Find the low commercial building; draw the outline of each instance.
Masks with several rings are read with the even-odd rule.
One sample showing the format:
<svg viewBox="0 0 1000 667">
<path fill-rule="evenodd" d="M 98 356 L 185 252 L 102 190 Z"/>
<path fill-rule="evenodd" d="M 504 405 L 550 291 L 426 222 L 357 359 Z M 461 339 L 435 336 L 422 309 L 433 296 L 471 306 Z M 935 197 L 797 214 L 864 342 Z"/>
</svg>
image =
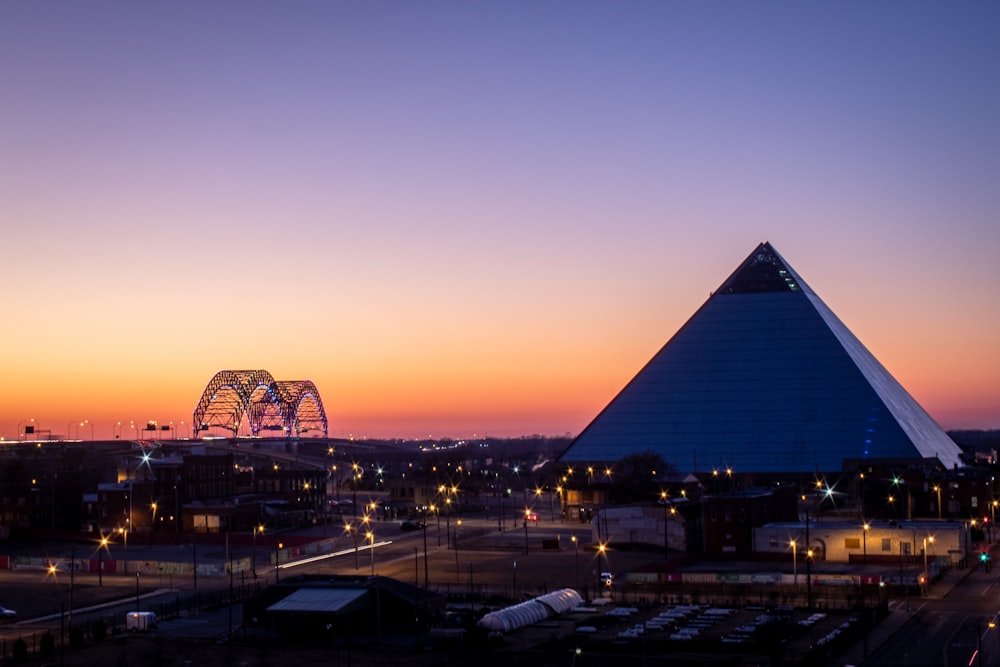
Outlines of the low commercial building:
<svg viewBox="0 0 1000 667">
<path fill-rule="evenodd" d="M 785 556 L 802 560 L 808 557 L 811 550 L 813 561 L 824 561 L 850 563 L 898 563 L 902 561 L 913 563 L 922 561 L 926 549 L 927 558 L 947 567 L 958 563 L 979 547 L 973 539 L 973 526 L 967 522 L 884 522 L 864 524 L 860 522 L 824 522 L 792 522 L 772 523 L 754 529 L 754 552 L 759 555 Z"/>
</svg>

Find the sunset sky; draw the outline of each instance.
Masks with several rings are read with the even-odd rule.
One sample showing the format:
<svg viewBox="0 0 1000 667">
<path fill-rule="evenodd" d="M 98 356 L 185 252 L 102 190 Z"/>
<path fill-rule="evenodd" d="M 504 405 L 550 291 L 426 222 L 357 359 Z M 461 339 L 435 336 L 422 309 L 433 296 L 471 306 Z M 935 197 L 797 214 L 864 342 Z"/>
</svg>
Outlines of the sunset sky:
<svg viewBox="0 0 1000 667">
<path fill-rule="evenodd" d="M 57 2 L 13 0 L 0 4 L 0 302 L 0 436 L 13 440 L 27 419 L 58 435 L 111 437 L 116 422 L 189 422 L 204 386 L 221 369 L 266 369 L 279 380 L 311 379 L 322 393 L 333 437 L 578 434 L 761 241 L 768 240 L 944 429 L 1000 427 L 1000 4 L 988 2 L 533 2 Z"/>
</svg>

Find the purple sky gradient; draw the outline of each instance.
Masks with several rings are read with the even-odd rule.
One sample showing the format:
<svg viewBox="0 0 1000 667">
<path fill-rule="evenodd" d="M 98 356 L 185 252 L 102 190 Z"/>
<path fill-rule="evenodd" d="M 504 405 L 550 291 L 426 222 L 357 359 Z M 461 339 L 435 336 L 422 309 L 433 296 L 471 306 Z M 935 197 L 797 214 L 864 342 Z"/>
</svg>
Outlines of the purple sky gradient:
<svg viewBox="0 0 1000 667">
<path fill-rule="evenodd" d="M 5 317 L 0 355 L 0 437 L 15 438 L 19 421 L 34 417 L 59 431 L 85 417 L 107 436 L 114 421 L 188 420 L 207 380 L 222 368 L 264 368 L 280 379 L 312 379 L 325 397 L 333 435 L 451 435 L 579 432 L 761 240 L 768 240 L 944 428 L 1000 428 L 1000 300 L 1000 6 L 991 3 L 603 2 L 168 2 L 12 2 L 0 5 L 0 219 Z"/>
</svg>

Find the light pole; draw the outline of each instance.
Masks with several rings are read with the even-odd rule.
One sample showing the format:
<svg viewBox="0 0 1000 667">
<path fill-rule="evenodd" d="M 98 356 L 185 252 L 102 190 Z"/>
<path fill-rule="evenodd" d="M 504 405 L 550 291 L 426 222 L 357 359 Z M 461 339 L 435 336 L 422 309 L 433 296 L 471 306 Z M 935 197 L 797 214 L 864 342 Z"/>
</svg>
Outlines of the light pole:
<svg viewBox="0 0 1000 667">
<path fill-rule="evenodd" d="M 932 489 L 936 492 L 937 500 L 937 511 L 938 519 L 941 520 L 942 518 L 941 495 L 941 489 L 940 485 L 935 485 Z"/>
<path fill-rule="evenodd" d="M 107 547 L 109 541 L 108 538 L 102 535 L 100 539 L 98 554 L 99 556 L 99 566 L 98 570 L 99 578 L 99 586 L 103 586 L 103 554 Z"/>
<path fill-rule="evenodd" d="M 797 596 L 797 544 L 796 540 L 791 540 L 790 545 L 793 551 L 793 585 L 796 596 Z"/>
<path fill-rule="evenodd" d="M 668 534 L 667 525 L 668 519 L 667 512 L 668 514 L 667 505 L 667 495 L 666 491 L 661 491 L 660 494 L 661 502 L 663 506 L 663 519 L 664 541 L 664 556 L 665 560 L 669 560 Z"/>
<path fill-rule="evenodd" d="M 991 503 L 991 516 L 990 539 L 992 543 L 992 533 L 993 529 L 992 524 L 995 523 L 995 511 L 999 501 L 995 499 Z"/>
<path fill-rule="evenodd" d="M 371 576 L 374 577 L 375 573 L 374 554 L 374 540 L 375 536 L 373 530 L 371 530 L 366 533 L 366 536 L 370 543 Z"/>
<path fill-rule="evenodd" d="M 807 556 L 806 560 L 807 570 L 807 608 L 811 610 L 812 608 L 811 585 L 811 565 L 814 551 L 811 549 L 807 549 Z"/>
<path fill-rule="evenodd" d="M 579 590 L 579 567 L 578 548 L 579 542 L 577 537 L 578 536 L 574 535 L 570 538 L 574 546 L 574 553 L 575 575 L 575 588 Z"/>
<path fill-rule="evenodd" d="M 354 462 L 352 464 L 352 511 L 354 519 L 357 520 L 357 488 L 358 480 L 360 476 L 358 463 Z"/>
<path fill-rule="evenodd" d="M 68 621 L 70 630 L 72 631 L 73 625 L 73 614 L 74 592 L 74 573 L 76 568 L 75 553 L 75 542 L 71 546 L 70 571 L 70 581 L 69 604 L 69 612 Z"/>
<path fill-rule="evenodd" d="M 924 584 L 924 594 L 927 595 L 929 588 L 929 575 L 927 553 L 927 547 L 928 543 L 934 544 L 934 536 L 925 536 L 923 539 L 923 550 L 924 572 L 923 582 Z"/>
<path fill-rule="evenodd" d="M 357 539 L 357 530 L 355 526 L 353 526 L 351 522 L 345 521 L 344 527 L 346 534 L 352 535 L 354 542 L 355 550 L 355 569 L 357 570 L 359 567 L 358 542 Z"/>
<path fill-rule="evenodd" d="M 424 566 L 424 580 L 425 588 L 429 588 L 428 554 L 427 542 L 426 507 L 423 511 L 423 519 L 421 527 L 421 531 L 423 536 Z"/>
<path fill-rule="evenodd" d="M 523 523 L 525 538 L 525 554 L 529 554 L 528 524 L 528 516 L 530 512 L 529 508 L 525 508 L 523 519 Z"/>
<path fill-rule="evenodd" d="M 275 548 L 275 566 L 276 584 L 280 579 L 280 571 L 279 567 L 280 559 L 280 551 L 283 547 L 283 544 L 281 542 L 277 542 Z"/>
<path fill-rule="evenodd" d="M 264 525 L 254 525 L 252 531 L 252 574 L 255 579 L 257 577 L 256 568 L 256 535 L 259 531 L 263 535 L 264 529 Z"/>
<path fill-rule="evenodd" d="M 866 522 L 863 525 L 863 559 L 864 563 L 867 563 L 867 549 L 866 545 L 867 541 L 867 533 L 870 528 L 870 524 Z"/>
<path fill-rule="evenodd" d="M 456 578 L 460 580 L 459 552 L 459 534 L 462 523 L 462 519 L 458 518 L 456 522 L 456 529 L 454 547 L 455 556 L 456 572 Z"/>
</svg>

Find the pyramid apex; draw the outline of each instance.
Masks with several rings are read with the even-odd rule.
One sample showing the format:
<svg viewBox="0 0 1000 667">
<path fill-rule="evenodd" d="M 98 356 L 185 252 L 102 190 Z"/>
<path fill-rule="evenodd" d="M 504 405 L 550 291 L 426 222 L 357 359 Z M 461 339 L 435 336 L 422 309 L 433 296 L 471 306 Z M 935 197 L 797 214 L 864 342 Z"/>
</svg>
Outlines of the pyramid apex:
<svg viewBox="0 0 1000 667">
<path fill-rule="evenodd" d="M 805 287 L 801 280 L 769 242 L 763 241 L 755 249 L 725 281 L 715 293 L 724 294 L 800 291 Z"/>
</svg>

